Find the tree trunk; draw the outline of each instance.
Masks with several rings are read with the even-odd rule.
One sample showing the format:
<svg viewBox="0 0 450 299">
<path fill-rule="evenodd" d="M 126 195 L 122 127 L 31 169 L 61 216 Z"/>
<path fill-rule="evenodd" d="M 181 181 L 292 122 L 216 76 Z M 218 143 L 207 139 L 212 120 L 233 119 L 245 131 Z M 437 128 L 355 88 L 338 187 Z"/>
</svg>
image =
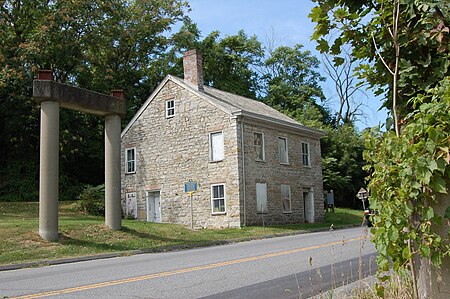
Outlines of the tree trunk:
<svg viewBox="0 0 450 299">
<path fill-rule="evenodd" d="M 434 299 L 445 299 L 450 298 L 450 257 L 443 258 L 443 262 L 439 270 L 432 265 L 429 259 L 421 258 L 420 257 L 415 260 L 415 265 L 417 281 L 418 295 L 420 299 L 425 299 L 429 298 Z M 450 219 L 445 219 L 444 216 L 445 211 L 450 202 L 450 194 L 438 194 L 436 197 L 437 202 L 432 205 L 435 213 L 443 218 L 442 226 L 434 225 L 434 231 L 440 235 L 444 242 L 448 242 L 448 236 L 450 229 Z"/>
</svg>

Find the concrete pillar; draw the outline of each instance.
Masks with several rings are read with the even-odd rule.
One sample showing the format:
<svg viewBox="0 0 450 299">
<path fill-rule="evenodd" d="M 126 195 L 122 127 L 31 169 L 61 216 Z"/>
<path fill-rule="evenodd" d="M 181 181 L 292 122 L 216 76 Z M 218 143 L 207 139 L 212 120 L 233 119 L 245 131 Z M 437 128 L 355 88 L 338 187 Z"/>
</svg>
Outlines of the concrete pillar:
<svg viewBox="0 0 450 299">
<path fill-rule="evenodd" d="M 120 154 L 121 141 L 120 143 L 121 125 L 121 117 L 118 115 L 106 115 L 105 118 L 105 224 L 114 230 L 121 230 L 121 202 L 120 197 L 121 193 L 121 170 L 120 165 L 121 161 Z"/>
<path fill-rule="evenodd" d="M 54 101 L 42 101 L 41 106 L 40 151 L 40 171 L 39 214 L 39 235 L 44 239 L 48 241 L 54 241 L 58 240 L 58 213 L 59 181 L 59 103 Z"/>
</svg>

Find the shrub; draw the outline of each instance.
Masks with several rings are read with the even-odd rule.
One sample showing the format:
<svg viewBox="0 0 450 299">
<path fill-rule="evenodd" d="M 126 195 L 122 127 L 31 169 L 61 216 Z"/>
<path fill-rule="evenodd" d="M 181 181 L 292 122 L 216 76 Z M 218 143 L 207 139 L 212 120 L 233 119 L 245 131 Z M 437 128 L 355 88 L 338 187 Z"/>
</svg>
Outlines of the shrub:
<svg viewBox="0 0 450 299">
<path fill-rule="evenodd" d="M 79 195 L 79 204 L 80 210 L 91 215 L 100 216 L 105 216 L 105 187 L 103 183 L 102 185 L 94 186 L 87 185 Z"/>
</svg>

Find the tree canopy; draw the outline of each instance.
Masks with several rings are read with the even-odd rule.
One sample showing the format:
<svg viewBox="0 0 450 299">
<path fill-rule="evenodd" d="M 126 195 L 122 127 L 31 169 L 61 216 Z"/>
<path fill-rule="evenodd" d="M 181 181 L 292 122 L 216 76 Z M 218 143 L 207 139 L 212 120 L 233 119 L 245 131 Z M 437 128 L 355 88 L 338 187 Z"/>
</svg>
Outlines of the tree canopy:
<svg viewBox="0 0 450 299">
<path fill-rule="evenodd" d="M 0 175 L 2 183 L 0 187 L 0 197 L 36 199 L 37 186 L 38 136 L 39 132 L 38 111 L 32 99 L 32 81 L 38 69 L 52 69 L 57 82 L 70 83 L 108 94 L 113 89 L 125 89 L 130 109 L 135 108 L 134 102 L 139 102 L 148 95 L 147 86 L 156 86 L 157 82 L 152 82 L 150 62 L 166 51 L 171 42 L 169 31 L 174 24 L 188 19 L 185 15 L 187 3 L 175 0 L 163 1 L 147 0 L 135 1 L 113 0 L 104 1 L 70 0 L 45 1 L 40 0 L 13 0 L 1 2 L 0 7 L 0 99 L 1 136 L 0 153 L 3 158 L 0 163 Z M 61 140 L 62 197 L 74 195 L 67 184 L 81 180 L 97 184 L 103 181 L 103 159 L 102 122 L 97 118 L 71 111 L 61 110 Z"/>
<path fill-rule="evenodd" d="M 314 0 L 317 4 L 310 14 L 310 18 L 317 23 L 312 39 L 318 42 L 317 50 L 335 55 L 334 62 L 338 65 L 344 62 L 342 49 L 351 44 L 351 56 L 360 63 L 358 70 L 358 75 L 368 81 L 378 94 L 385 94 L 385 106 L 392 110 L 392 86 L 393 82 L 391 72 L 395 64 L 396 54 L 393 37 L 392 21 L 395 19 L 396 5 L 400 3 L 398 11 L 398 21 L 399 26 L 396 39 L 401 47 L 399 61 L 400 71 L 398 81 L 400 91 L 398 104 L 403 117 L 412 110 L 407 101 L 422 91 L 432 88 L 446 76 L 450 75 L 449 62 L 450 41 L 449 30 L 449 14 L 450 2 L 446 0 L 391 1 L 373 0 L 354 1 L 350 0 Z M 331 41 L 327 38 L 332 36 Z"/>
</svg>

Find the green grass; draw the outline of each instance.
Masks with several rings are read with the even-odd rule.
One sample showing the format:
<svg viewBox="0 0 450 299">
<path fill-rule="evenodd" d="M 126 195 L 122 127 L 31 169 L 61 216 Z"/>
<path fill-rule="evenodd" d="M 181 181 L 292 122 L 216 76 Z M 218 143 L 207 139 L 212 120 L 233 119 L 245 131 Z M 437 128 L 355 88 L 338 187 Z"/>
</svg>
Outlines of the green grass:
<svg viewBox="0 0 450 299">
<path fill-rule="evenodd" d="M 0 265 L 56 259 L 60 258 L 91 255 L 104 253 L 121 252 L 128 255 L 133 250 L 157 251 L 219 243 L 225 241 L 234 241 L 261 237 L 267 235 L 303 232 L 330 227 L 331 223 L 336 228 L 345 226 L 362 224 L 362 212 L 348 209 L 336 209 L 336 213 L 326 213 L 325 223 L 286 225 L 265 227 L 253 226 L 238 229 L 230 229 L 216 230 L 210 229 L 192 230 L 181 225 L 150 223 L 133 220 L 122 220 L 123 229 L 119 231 L 111 231 L 104 224 L 104 218 L 86 215 L 79 213 L 74 202 L 60 202 L 59 213 L 59 226 L 60 240 L 56 242 L 49 242 L 42 240 L 38 234 L 38 203 L 18 203 L 0 202 L 0 234 L 2 238 L 0 245 Z"/>
</svg>

